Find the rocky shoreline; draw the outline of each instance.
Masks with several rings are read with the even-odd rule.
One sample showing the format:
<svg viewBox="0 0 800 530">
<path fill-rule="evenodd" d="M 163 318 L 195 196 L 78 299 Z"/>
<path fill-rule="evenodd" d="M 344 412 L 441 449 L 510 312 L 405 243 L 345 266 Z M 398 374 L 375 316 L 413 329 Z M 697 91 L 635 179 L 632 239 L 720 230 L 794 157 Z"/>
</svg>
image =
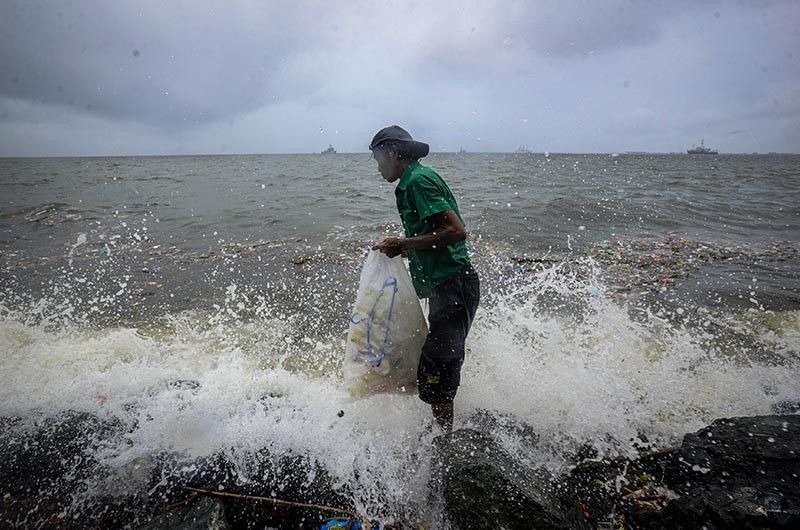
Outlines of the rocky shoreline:
<svg viewBox="0 0 800 530">
<path fill-rule="evenodd" d="M 543 467 L 533 468 L 505 452 L 486 430 L 463 429 L 435 439 L 436 464 L 431 478 L 432 492 L 442 507 L 443 526 L 458 529 L 606 528 L 647 529 L 800 528 L 800 418 L 795 407 L 787 406 L 783 414 L 718 420 L 697 432 L 686 434 L 680 447 L 643 450 L 637 458 L 601 459 L 587 451 L 564 475 L 554 476 Z M 31 426 L 7 417 L 0 422 L 0 483 L 4 484 L 0 526 L 24 528 L 320 528 L 328 519 L 356 514 L 347 491 L 333 489 L 331 477 L 317 464 L 297 455 L 273 456 L 265 448 L 254 456 L 260 482 L 240 483 L 234 462 L 219 454 L 189 462 L 167 452 L 143 456 L 112 473 L 97 457 L 110 444 L 117 444 L 133 426 L 83 413 L 65 412 Z M 420 528 L 411 521 L 398 521 L 380 528 Z M 279 481 L 282 488 L 278 497 L 274 489 Z M 363 529 L 372 525 L 362 520 Z"/>
<path fill-rule="evenodd" d="M 443 461 L 453 463 L 445 468 L 443 487 L 448 515 L 455 528 L 483 528 L 592 529 L 596 528 L 657 529 L 763 529 L 800 528 L 800 415 L 774 415 L 721 419 L 694 433 L 686 434 L 680 447 L 645 452 L 636 459 L 588 459 L 578 464 L 566 476 L 550 477 L 545 469 L 524 469 L 485 434 L 474 431 L 457 431 L 441 442 Z"/>
</svg>

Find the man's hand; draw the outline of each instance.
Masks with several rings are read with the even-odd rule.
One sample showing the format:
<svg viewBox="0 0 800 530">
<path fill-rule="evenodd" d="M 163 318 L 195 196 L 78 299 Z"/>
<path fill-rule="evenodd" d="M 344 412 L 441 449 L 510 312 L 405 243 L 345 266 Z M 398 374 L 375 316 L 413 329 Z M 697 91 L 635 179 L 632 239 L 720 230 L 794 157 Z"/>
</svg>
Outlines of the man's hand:
<svg viewBox="0 0 800 530">
<path fill-rule="evenodd" d="M 433 228 L 432 232 L 417 236 L 403 238 L 389 237 L 374 245 L 372 250 L 378 250 L 392 258 L 410 249 L 415 250 L 426 250 L 446 247 L 467 238 L 467 233 L 462 222 L 453 210 L 448 210 L 429 217 Z"/>
<path fill-rule="evenodd" d="M 372 250 L 378 250 L 386 255 L 390 258 L 400 255 L 403 251 L 403 241 L 401 238 L 393 237 L 388 237 L 373 246 Z"/>
</svg>

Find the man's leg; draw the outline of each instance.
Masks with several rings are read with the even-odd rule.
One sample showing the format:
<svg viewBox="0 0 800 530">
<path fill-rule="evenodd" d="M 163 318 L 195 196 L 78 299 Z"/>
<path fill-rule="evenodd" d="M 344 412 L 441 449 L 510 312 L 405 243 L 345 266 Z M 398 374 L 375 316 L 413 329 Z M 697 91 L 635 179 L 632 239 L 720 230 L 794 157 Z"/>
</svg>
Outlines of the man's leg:
<svg viewBox="0 0 800 530">
<path fill-rule="evenodd" d="M 434 418 L 438 424 L 445 433 L 448 433 L 452 431 L 454 414 L 453 409 L 453 401 L 449 401 L 447 402 L 431 404 L 432 411 Z"/>
<path fill-rule="evenodd" d="M 454 414 L 453 402 L 460 384 L 460 374 L 465 352 L 464 350 L 465 340 L 471 326 L 479 301 L 479 278 L 471 267 L 434 289 L 430 299 L 429 332 L 422 350 L 418 369 L 417 380 L 420 398 L 431 406 L 434 419 L 444 432 L 452 432 Z"/>
</svg>

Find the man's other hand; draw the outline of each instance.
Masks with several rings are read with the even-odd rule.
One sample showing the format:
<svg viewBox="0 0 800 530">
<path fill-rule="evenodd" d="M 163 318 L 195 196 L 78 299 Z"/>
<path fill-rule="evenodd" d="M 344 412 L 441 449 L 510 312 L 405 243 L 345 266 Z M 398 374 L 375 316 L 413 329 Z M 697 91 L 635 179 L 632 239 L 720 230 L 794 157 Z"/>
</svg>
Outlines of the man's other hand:
<svg viewBox="0 0 800 530">
<path fill-rule="evenodd" d="M 373 246 L 372 250 L 378 250 L 386 255 L 390 258 L 400 255 L 403 251 L 402 239 L 395 237 L 388 237 Z"/>
</svg>

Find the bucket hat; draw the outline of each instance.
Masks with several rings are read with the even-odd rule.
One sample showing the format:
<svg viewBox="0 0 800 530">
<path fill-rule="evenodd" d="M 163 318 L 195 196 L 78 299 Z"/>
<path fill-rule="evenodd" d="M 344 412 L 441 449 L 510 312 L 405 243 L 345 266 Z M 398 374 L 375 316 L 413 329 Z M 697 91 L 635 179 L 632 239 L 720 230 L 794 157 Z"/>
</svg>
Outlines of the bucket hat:
<svg viewBox="0 0 800 530">
<path fill-rule="evenodd" d="M 403 146 L 406 154 L 413 158 L 421 158 L 427 156 L 429 152 L 429 145 L 425 143 L 414 140 L 410 134 L 404 129 L 397 125 L 392 125 L 382 129 L 375 134 L 369 146 L 371 151 L 385 143 L 397 144 Z"/>
</svg>

